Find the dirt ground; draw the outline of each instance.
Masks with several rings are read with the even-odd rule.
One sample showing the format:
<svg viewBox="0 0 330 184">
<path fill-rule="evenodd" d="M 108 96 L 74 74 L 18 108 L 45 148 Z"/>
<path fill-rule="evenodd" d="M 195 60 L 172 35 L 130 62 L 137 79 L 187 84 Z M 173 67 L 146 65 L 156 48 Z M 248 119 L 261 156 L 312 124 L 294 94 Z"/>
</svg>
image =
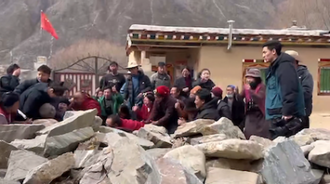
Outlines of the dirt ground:
<svg viewBox="0 0 330 184">
<path fill-rule="evenodd" d="M 330 130 L 330 113 L 312 113 L 311 117 L 310 118 L 310 124 L 311 128 L 325 128 Z"/>
</svg>

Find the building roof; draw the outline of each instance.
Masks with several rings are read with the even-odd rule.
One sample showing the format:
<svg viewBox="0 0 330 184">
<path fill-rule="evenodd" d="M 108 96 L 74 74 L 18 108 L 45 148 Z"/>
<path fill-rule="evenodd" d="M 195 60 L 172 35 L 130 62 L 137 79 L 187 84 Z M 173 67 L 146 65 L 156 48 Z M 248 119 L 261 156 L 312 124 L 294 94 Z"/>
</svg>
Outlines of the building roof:
<svg viewBox="0 0 330 184">
<path fill-rule="evenodd" d="M 219 44 L 228 43 L 229 28 L 217 28 L 195 27 L 185 27 L 163 26 L 148 25 L 132 24 L 128 31 L 127 42 L 127 47 L 128 49 L 133 46 L 182 46 L 191 47 L 210 44 Z M 262 44 L 270 40 L 276 40 L 280 41 L 285 45 L 301 45 L 330 46 L 330 31 L 326 30 L 309 30 L 296 27 L 285 29 L 237 29 L 233 28 L 233 44 Z"/>
</svg>

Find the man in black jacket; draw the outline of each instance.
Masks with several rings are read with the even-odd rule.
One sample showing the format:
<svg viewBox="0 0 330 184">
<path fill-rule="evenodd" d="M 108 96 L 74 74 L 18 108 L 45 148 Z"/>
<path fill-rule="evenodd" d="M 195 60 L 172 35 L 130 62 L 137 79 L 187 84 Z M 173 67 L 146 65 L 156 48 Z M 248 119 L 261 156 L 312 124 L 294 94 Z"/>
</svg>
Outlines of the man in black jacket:
<svg viewBox="0 0 330 184">
<path fill-rule="evenodd" d="M 37 70 L 37 78 L 35 79 L 27 80 L 23 82 L 15 88 L 14 92 L 21 94 L 32 86 L 38 83 L 46 83 L 48 84 L 52 82 L 51 78 L 50 80 L 50 75 L 52 70 L 46 65 L 41 65 Z"/>
<path fill-rule="evenodd" d="M 116 90 L 119 92 L 121 88 L 124 84 L 126 80 L 123 74 L 118 73 L 118 66 L 119 66 L 117 62 L 114 61 L 110 63 L 109 68 L 109 74 L 105 75 L 100 81 L 100 89 L 102 89 L 106 87 L 107 86 L 114 85 L 116 86 Z"/>
<path fill-rule="evenodd" d="M 219 118 L 217 111 L 217 102 L 213 100 L 212 101 L 212 96 L 210 91 L 206 89 L 203 88 L 199 90 L 196 93 L 195 102 L 197 110 L 198 108 L 198 112 L 196 118 L 197 119 L 207 119 L 218 120 Z"/>
<path fill-rule="evenodd" d="M 0 82 L 0 98 L 3 93 L 10 92 L 14 91 L 15 89 L 19 84 L 19 76 L 21 72 L 20 67 L 16 64 L 11 64 L 7 69 L 7 75 L 1 77 Z"/>
<path fill-rule="evenodd" d="M 214 100 L 217 102 L 217 110 L 219 117 L 219 119 L 223 117 L 228 118 L 230 121 L 231 119 L 231 112 L 229 107 L 227 103 L 224 101 L 222 99 L 223 92 L 221 88 L 219 87 L 214 87 L 211 92 Z"/>
<path fill-rule="evenodd" d="M 304 122 L 304 128 L 309 128 L 310 126 L 309 116 L 311 115 L 312 111 L 313 90 L 314 84 L 313 77 L 306 66 L 304 65 L 302 65 L 301 60 L 297 51 L 289 50 L 284 53 L 286 53 L 293 57 L 295 59 L 295 63 L 294 64 L 296 65 L 298 77 L 302 86 L 304 95 L 305 107 L 306 117 L 305 115 Z"/>
</svg>

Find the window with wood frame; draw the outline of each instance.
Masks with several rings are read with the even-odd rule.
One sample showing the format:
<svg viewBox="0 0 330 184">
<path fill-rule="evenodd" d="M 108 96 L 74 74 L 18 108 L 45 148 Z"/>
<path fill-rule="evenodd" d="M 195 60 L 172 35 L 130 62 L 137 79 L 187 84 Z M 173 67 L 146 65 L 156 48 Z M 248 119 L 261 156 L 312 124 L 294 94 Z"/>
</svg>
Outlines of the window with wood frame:
<svg viewBox="0 0 330 184">
<path fill-rule="evenodd" d="M 244 84 L 245 80 L 245 75 L 247 70 L 252 68 L 256 68 L 260 70 L 261 72 L 261 77 L 263 82 L 265 83 L 266 75 L 267 70 L 269 66 L 269 63 L 264 62 L 264 60 L 262 59 L 243 59 L 242 70 L 242 84 Z"/>
<path fill-rule="evenodd" d="M 325 95 L 330 96 L 330 59 L 319 59 L 318 66 L 318 95 Z"/>
</svg>

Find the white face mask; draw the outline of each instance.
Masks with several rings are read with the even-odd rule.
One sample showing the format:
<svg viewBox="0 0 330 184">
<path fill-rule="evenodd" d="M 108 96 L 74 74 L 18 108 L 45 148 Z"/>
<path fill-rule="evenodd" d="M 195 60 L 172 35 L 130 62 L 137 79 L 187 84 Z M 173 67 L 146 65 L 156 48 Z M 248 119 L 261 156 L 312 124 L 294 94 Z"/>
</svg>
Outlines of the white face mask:
<svg viewBox="0 0 330 184">
<path fill-rule="evenodd" d="M 226 97 L 229 98 L 233 98 L 233 94 L 227 94 Z"/>
</svg>

